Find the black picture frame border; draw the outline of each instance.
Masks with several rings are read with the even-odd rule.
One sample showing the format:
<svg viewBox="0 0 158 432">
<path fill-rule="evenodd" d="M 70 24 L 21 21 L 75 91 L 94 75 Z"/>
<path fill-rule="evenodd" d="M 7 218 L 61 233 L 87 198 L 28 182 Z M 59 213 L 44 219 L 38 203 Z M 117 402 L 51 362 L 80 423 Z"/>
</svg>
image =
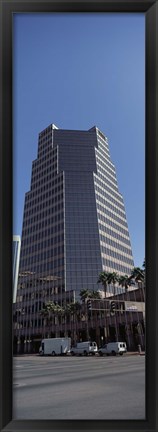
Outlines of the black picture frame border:
<svg viewBox="0 0 158 432">
<path fill-rule="evenodd" d="M 0 401 L 0 423 L 1 431 L 11 432 L 16 431 L 45 431 L 50 430 L 55 431 L 82 430 L 83 432 L 89 430 L 98 430 L 115 431 L 120 430 L 131 431 L 138 431 L 142 430 L 154 432 L 158 431 L 158 415 L 156 408 L 158 404 L 158 372 L 156 367 L 158 358 L 157 351 L 158 321 L 157 275 L 158 261 L 158 234 L 157 230 L 158 184 L 158 4 L 157 0 L 128 0 L 76 1 L 30 0 L 26 1 L 0 0 L 0 27 L 1 31 L 0 44 L 0 95 L 0 141 L 0 318 L 1 322 L 0 329 L 0 368 L 1 374 Z M 13 211 L 12 188 L 13 174 L 12 159 L 13 153 L 12 144 L 13 116 L 12 103 L 12 19 L 14 13 L 27 13 L 30 12 L 141 12 L 145 13 L 146 27 L 146 150 L 146 202 L 145 206 L 146 222 L 146 284 L 148 288 L 146 294 L 146 320 L 147 324 L 146 335 L 147 352 L 146 357 L 146 420 L 117 421 L 89 420 L 42 420 L 12 420 L 12 365 L 13 361 L 12 350 L 12 246 L 12 219 Z"/>
</svg>

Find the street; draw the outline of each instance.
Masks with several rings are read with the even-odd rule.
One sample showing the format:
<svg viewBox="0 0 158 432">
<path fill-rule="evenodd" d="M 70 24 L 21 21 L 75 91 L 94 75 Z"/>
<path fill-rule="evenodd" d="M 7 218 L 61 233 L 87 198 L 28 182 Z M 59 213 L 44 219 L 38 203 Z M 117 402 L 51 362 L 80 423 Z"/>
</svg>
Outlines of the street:
<svg viewBox="0 0 158 432">
<path fill-rule="evenodd" d="M 125 354 L 124 356 L 114 357 L 101 357 L 97 356 L 83 357 L 78 356 L 54 357 L 24 356 L 14 357 L 13 378 L 13 418 L 29 420 L 32 419 L 95 419 L 102 419 L 141 420 L 145 419 L 145 357 L 138 355 L 131 355 Z"/>
</svg>

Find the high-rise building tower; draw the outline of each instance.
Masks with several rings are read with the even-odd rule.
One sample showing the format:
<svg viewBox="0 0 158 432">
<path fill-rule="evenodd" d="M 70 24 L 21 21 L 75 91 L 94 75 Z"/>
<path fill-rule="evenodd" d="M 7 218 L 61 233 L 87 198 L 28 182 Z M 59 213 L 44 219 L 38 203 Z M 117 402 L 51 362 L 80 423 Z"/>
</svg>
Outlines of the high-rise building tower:
<svg viewBox="0 0 158 432">
<path fill-rule="evenodd" d="M 104 134 L 96 126 L 87 131 L 65 130 L 59 129 L 52 124 L 39 134 L 37 159 L 33 161 L 30 191 L 26 193 L 25 200 L 22 233 L 19 285 L 18 293 L 19 311 L 24 310 L 23 327 L 27 326 L 27 318 L 30 326 L 39 327 L 37 313 L 46 299 L 56 300 L 61 305 L 66 301 L 78 300 L 81 289 L 98 290 L 98 275 L 103 271 L 129 275 L 134 265 L 123 199 L 118 188 L 115 169 L 110 157 L 108 141 Z M 30 313 L 35 313 L 34 320 L 30 317 Z"/>
</svg>

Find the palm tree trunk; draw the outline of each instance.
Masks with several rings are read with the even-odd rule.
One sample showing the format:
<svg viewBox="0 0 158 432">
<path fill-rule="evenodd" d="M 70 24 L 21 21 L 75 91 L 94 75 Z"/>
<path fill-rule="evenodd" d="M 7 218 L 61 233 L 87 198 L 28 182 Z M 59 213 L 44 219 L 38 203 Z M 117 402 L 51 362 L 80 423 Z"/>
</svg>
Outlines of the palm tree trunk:
<svg viewBox="0 0 158 432">
<path fill-rule="evenodd" d="M 99 322 L 97 315 L 97 311 L 95 311 L 95 320 L 96 334 L 96 340 L 97 346 L 100 346 L 100 337 L 99 324 L 98 326 Z"/>
<path fill-rule="evenodd" d="M 118 311 L 116 311 L 114 317 L 115 322 L 116 336 L 116 340 L 118 343 L 119 339 L 118 324 L 117 315 Z M 113 284 L 114 288 L 114 295 L 116 298 L 116 288 L 115 283 Z"/>
<path fill-rule="evenodd" d="M 117 343 L 119 339 L 118 338 L 118 327 L 117 314 L 117 310 L 116 313 L 114 316 L 115 323 L 116 337 L 116 338 Z"/>
<path fill-rule="evenodd" d="M 86 311 L 86 327 L 87 341 L 90 339 L 89 330 L 89 324 L 88 315 L 88 311 Z"/>
</svg>

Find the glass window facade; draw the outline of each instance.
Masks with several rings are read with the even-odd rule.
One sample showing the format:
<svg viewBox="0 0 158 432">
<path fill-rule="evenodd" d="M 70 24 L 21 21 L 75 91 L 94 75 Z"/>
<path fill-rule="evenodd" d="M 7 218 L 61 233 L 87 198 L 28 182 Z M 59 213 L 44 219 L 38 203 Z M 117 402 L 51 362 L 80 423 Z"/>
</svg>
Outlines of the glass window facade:
<svg viewBox="0 0 158 432">
<path fill-rule="evenodd" d="M 49 300 L 57 301 L 61 305 L 68 301 L 78 300 L 81 289 L 98 290 L 97 280 L 101 271 L 116 271 L 120 274 L 129 274 L 134 265 L 123 199 L 118 187 L 115 169 L 110 157 L 108 141 L 104 134 L 95 127 L 87 131 L 78 131 L 57 129 L 56 125 L 51 125 L 39 134 L 37 159 L 32 163 L 31 183 L 30 190 L 25 194 L 19 277 L 16 308 L 16 318 L 14 328 L 18 334 L 25 328 L 29 334 L 42 332 L 43 320 L 39 317 L 39 313 L 45 303 Z"/>
</svg>

